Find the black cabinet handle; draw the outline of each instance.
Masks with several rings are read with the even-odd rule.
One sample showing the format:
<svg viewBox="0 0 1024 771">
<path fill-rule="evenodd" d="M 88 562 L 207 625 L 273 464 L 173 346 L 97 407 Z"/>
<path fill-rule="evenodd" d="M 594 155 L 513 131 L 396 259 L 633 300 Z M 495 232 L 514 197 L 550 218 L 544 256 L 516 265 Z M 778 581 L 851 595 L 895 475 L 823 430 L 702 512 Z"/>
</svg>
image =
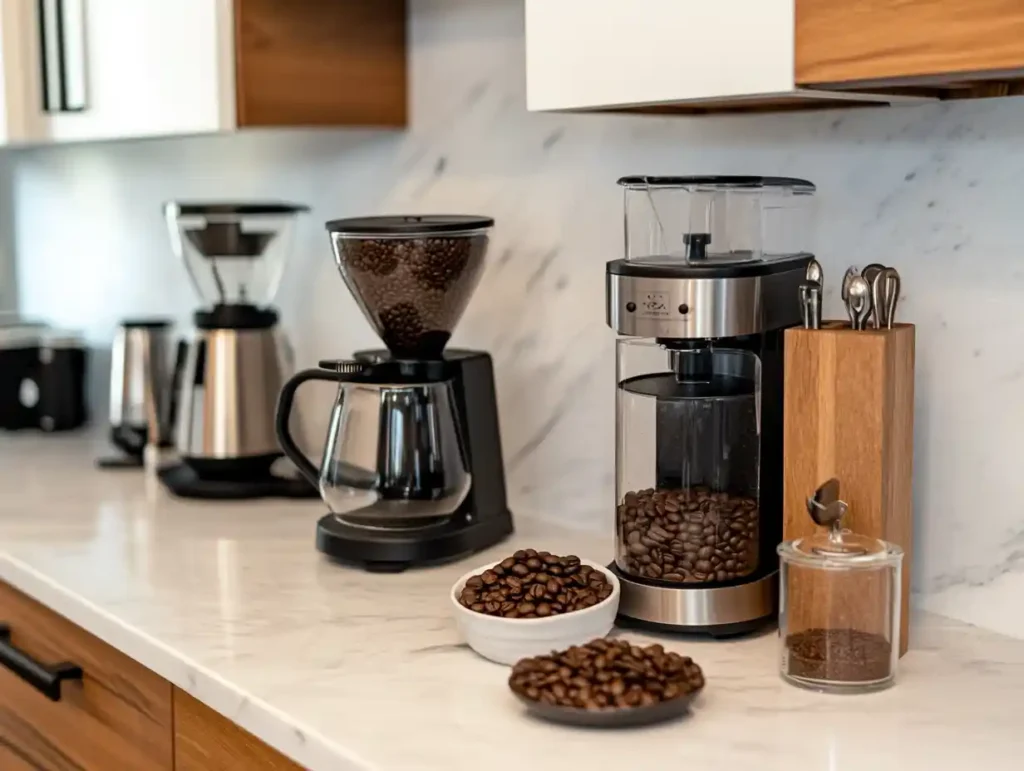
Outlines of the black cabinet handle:
<svg viewBox="0 0 1024 771">
<path fill-rule="evenodd" d="M 40 663 L 24 652 L 16 648 L 10 641 L 10 628 L 6 625 L 0 623 L 0 666 L 9 670 L 51 700 L 58 702 L 61 698 L 61 683 L 65 680 L 82 680 L 83 672 L 79 666 L 66 662 L 50 665 Z"/>
</svg>

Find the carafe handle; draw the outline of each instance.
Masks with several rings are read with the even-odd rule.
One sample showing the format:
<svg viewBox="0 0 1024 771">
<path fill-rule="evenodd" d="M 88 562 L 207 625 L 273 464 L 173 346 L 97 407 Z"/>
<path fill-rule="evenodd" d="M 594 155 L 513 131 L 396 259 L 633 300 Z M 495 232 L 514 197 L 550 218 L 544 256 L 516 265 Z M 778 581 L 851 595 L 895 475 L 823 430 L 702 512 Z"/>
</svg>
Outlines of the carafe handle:
<svg viewBox="0 0 1024 771">
<path fill-rule="evenodd" d="M 275 428 L 279 444 L 283 452 L 296 466 L 300 472 L 315 488 L 319 489 L 320 485 L 319 478 L 320 470 L 299 448 L 290 431 L 290 420 L 295 394 L 299 386 L 308 381 L 317 380 L 341 383 L 351 380 L 351 373 L 324 369 L 308 369 L 298 373 L 285 384 L 280 393 L 277 406 Z"/>
</svg>

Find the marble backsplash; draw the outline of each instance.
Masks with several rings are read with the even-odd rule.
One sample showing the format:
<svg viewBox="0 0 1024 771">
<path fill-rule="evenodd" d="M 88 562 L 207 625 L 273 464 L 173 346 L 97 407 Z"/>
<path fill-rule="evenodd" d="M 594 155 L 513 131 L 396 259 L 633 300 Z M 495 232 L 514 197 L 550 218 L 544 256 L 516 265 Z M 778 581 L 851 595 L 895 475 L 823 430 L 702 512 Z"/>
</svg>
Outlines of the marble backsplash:
<svg viewBox="0 0 1024 771">
<path fill-rule="evenodd" d="M 14 155 L 10 177 L 22 312 L 83 330 L 97 347 L 107 344 L 120 316 L 168 313 L 186 323 L 194 300 L 185 272 L 170 255 L 159 207 L 167 198 L 272 197 L 308 202 L 313 208 L 278 297 L 287 329 L 303 365 L 376 342 L 334 269 L 322 223 L 332 217 L 385 212 L 469 212 L 493 215 L 498 224 L 484 276 L 454 342 L 490 350 L 496 362 L 509 489 L 514 507 L 562 522 L 610 530 L 614 479 L 613 333 L 604 326 L 603 263 L 622 251 L 621 197 L 614 180 L 627 173 L 755 173 L 806 177 L 819 185 L 817 249 L 829 280 L 825 312 L 839 315 L 838 281 L 846 264 L 879 261 L 898 266 L 903 276 L 902 319 L 918 324 L 915 474 L 916 552 L 914 583 L 921 605 L 1024 637 L 1024 614 L 1015 611 L 1024 580 L 1024 475 L 1015 471 L 1024 428 L 1024 254 L 1024 198 L 1024 99 L 796 114 L 688 119 L 628 116 L 528 114 L 525 110 L 522 0 L 412 0 L 412 124 L 406 132 L 276 132 L 27 150 Z M 326 415 L 327 392 L 316 392 L 303 406 L 308 416 Z M 103 392 L 102 366 L 97 368 L 97 393 Z"/>
</svg>

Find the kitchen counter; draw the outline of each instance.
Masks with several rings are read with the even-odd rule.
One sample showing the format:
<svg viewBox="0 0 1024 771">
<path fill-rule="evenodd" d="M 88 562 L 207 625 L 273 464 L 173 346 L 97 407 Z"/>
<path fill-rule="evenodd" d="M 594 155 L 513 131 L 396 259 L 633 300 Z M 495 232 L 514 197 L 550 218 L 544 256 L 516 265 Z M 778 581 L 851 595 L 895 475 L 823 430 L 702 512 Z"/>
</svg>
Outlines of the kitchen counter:
<svg viewBox="0 0 1024 771">
<path fill-rule="evenodd" d="M 1024 644 L 935 616 L 914 617 L 912 650 L 902 661 L 897 687 L 885 692 L 857 697 L 820 695 L 790 687 L 778 679 L 775 634 L 731 642 L 661 638 L 670 648 L 691 655 L 704 669 L 708 685 L 690 718 L 648 729 L 606 732 L 558 727 L 527 718 L 504 686 L 509 670 L 481 659 L 459 643 L 448 601 L 448 588 L 465 570 L 529 545 L 599 559 L 610 556 L 609 538 L 555 528 L 520 514 L 512 541 L 457 565 L 379 576 L 337 566 L 320 557 L 313 545 L 314 524 L 324 509 L 316 502 L 203 503 L 176 501 L 140 471 L 96 471 L 93 462 L 103 445 L 91 439 L 0 435 L 0 578 L 147 666 L 298 762 L 314 769 L 522 769 L 728 768 L 854 770 L 1019 769 L 1024 746 L 1019 711 L 1024 702 Z"/>
</svg>

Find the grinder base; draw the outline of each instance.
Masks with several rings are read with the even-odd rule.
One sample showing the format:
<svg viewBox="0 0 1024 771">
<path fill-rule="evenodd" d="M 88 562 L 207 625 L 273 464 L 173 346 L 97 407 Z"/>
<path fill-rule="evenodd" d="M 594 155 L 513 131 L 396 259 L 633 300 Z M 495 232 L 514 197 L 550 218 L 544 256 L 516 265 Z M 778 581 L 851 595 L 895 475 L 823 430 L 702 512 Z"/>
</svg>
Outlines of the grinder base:
<svg viewBox="0 0 1024 771">
<path fill-rule="evenodd" d="M 617 623 L 624 626 L 639 626 L 665 632 L 696 634 L 708 634 L 715 637 L 724 637 L 750 633 L 767 626 L 778 616 L 778 572 L 774 571 L 760 579 L 725 587 L 703 587 L 691 585 L 670 586 L 642 580 L 625 573 L 613 562 L 609 567 L 619 579 L 621 596 Z"/>
</svg>

